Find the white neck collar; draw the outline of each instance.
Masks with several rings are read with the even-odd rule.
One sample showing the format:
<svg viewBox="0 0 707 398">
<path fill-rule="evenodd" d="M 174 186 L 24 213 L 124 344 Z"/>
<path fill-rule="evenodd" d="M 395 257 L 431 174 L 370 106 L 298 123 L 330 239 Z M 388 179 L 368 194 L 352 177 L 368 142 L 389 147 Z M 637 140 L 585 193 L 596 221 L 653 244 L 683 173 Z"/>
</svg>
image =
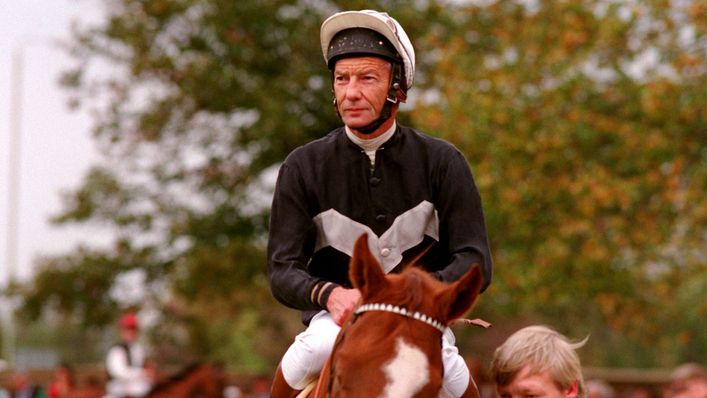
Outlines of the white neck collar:
<svg viewBox="0 0 707 398">
<path fill-rule="evenodd" d="M 371 151 L 375 152 L 381 145 L 390 139 L 393 135 L 395 131 L 396 127 L 396 122 L 394 121 L 390 128 L 384 133 L 377 137 L 370 139 L 366 139 L 356 136 L 348 126 L 345 126 L 345 130 L 348 138 L 354 143 L 360 147 L 367 152 Z"/>
</svg>

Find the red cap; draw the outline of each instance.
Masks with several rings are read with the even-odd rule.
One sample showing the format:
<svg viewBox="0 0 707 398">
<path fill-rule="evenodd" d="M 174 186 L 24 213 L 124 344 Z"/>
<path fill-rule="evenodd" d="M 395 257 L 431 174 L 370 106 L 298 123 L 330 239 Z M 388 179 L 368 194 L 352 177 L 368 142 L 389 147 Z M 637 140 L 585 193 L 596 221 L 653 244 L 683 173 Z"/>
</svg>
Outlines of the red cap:
<svg viewBox="0 0 707 398">
<path fill-rule="evenodd" d="M 137 329 L 138 327 L 138 321 L 136 315 L 133 313 L 127 313 L 123 315 L 122 315 L 119 321 L 119 326 L 124 329 Z"/>
</svg>

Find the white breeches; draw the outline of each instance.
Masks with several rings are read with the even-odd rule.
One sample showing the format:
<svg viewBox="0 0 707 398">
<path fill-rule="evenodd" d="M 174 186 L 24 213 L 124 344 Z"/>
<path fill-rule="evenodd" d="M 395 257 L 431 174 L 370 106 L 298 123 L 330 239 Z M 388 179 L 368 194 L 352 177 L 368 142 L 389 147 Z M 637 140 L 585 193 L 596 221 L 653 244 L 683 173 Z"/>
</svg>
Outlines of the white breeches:
<svg viewBox="0 0 707 398">
<path fill-rule="evenodd" d="M 281 369 L 286 382 L 294 389 L 301 390 L 310 382 L 317 377 L 333 347 L 340 328 L 333 320 L 328 312 L 322 311 L 312 319 L 308 328 L 297 336 L 282 358 Z M 459 397 L 466 391 L 469 381 L 469 371 L 465 361 L 460 355 L 455 344 L 455 337 L 448 327 L 443 334 L 442 343 L 442 359 L 444 370 L 443 387 L 452 397 Z"/>
</svg>

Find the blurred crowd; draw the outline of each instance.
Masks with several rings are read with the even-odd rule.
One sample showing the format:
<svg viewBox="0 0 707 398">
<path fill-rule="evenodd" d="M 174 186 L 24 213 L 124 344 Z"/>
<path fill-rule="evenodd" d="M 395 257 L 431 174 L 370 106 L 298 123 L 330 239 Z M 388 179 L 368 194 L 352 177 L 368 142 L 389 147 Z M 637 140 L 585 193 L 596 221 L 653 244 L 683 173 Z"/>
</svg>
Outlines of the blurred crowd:
<svg viewBox="0 0 707 398">
<path fill-rule="evenodd" d="M 623 391 L 619 392 L 609 382 L 599 379 L 589 379 L 585 381 L 586 398 L 707 398 L 707 371 L 704 365 L 694 363 L 687 363 L 675 368 L 667 385 L 660 387 L 659 391 L 645 386 L 634 387 L 627 392 Z M 61 363 L 54 368 L 50 381 L 45 383 L 38 377 L 33 377 L 32 373 L 22 370 L 6 372 L 0 387 L 0 398 L 66 398 L 71 397 L 70 392 L 77 380 L 74 370 L 67 364 Z M 269 398 L 270 380 L 267 376 L 258 376 L 239 386 L 232 384 L 224 390 L 224 398 Z M 96 383 L 96 388 L 102 388 L 101 380 L 91 376 L 82 378 L 82 383 Z"/>
<path fill-rule="evenodd" d="M 573 343 L 552 329 L 542 326 L 531 326 L 518 331 L 497 348 L 490 369 L 491 377 L 487 381 L 493 385 L 491 389 L 480 389 L 484 398 L 502 397 L 522 398 L 529 384 L 540 390 L 532 392 L 539 396 L 557 396 L 574 398 L 707 398 L 707 370 L 704 365 L 696 363 L 685 363 L 675 368 L 666 383 L 658 385 L 637 385 L 628 390 L 618 389 L 608 381 L 595 378 L 584 380 L 578 358 L 575 352 L 585 342 Z M 77 374 L 69 364 L 61 363 L 54 368 L 49 381 L 21 369 L 2 372 L 3 377 L 0 382 L 0 398 L 77 398 L 72 392 L 77 384 Z M 230 382 L 223 392 L 223 398 L 266 398 L 270 396 L 271 378 L 261 375 L 239 385 Z M 93 385 L 99 391 L 103 391 L 104 381 L 94 375 L 81 375 L 83 387 Z"/>
<path fill-rule="evenodd" d="M 587 398 L 707 398 L 707 370 L 703 365 L 696 363 L 685 363 L 675 368 L 671 375 L 669 383 L 660 390 L 657 394 L 650 389 L 644 386 L 640 386 L 634 387 L 626 394 L 621 395 L 617 393 L 612 385 L 605 381 L 600 379 L 591 379 L 586 381 Z"/>
<path fill-rule="evenodd" d="M 77 398 L 75 386 L 80 382 L 83 386 L 81 394 L 85 394 L 88 386 L 93 385 L 99 396 L 103 396 L 104 386 L 104 380 L 93 375 L 78 376 L 73 368 L 65 363 L 60 363 L 54 368 L 48 381 L 45 375 L 41 372 L 32 372 L 22 369 L 0 372 L 0 398 Z M 269 398 L 270 378 L 263 376 L 257 376 L 239 386 L 232 382 L 224 389 L 223 398 Z"/>
</svg>

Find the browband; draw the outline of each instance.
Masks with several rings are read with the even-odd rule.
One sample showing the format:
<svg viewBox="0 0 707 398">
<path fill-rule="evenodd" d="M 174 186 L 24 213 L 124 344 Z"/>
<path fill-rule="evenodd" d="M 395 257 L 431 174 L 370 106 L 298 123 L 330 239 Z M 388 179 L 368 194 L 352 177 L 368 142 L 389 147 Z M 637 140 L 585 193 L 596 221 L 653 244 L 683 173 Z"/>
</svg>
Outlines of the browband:
<svg viewBox="0 0 707 398">
<path fill-rule="evenodd" d="M 441 322 L 429 316 L 417 311 L 410 311 L 404 308 L 389 304 L 371 303 L 360 305 L 353 313 L 357 315 L 364 312 L 377 311 L 394 313 L 423 322 L 435 328 L 441 332 L 444 333 L 446 326 Z"/>
</svg>

